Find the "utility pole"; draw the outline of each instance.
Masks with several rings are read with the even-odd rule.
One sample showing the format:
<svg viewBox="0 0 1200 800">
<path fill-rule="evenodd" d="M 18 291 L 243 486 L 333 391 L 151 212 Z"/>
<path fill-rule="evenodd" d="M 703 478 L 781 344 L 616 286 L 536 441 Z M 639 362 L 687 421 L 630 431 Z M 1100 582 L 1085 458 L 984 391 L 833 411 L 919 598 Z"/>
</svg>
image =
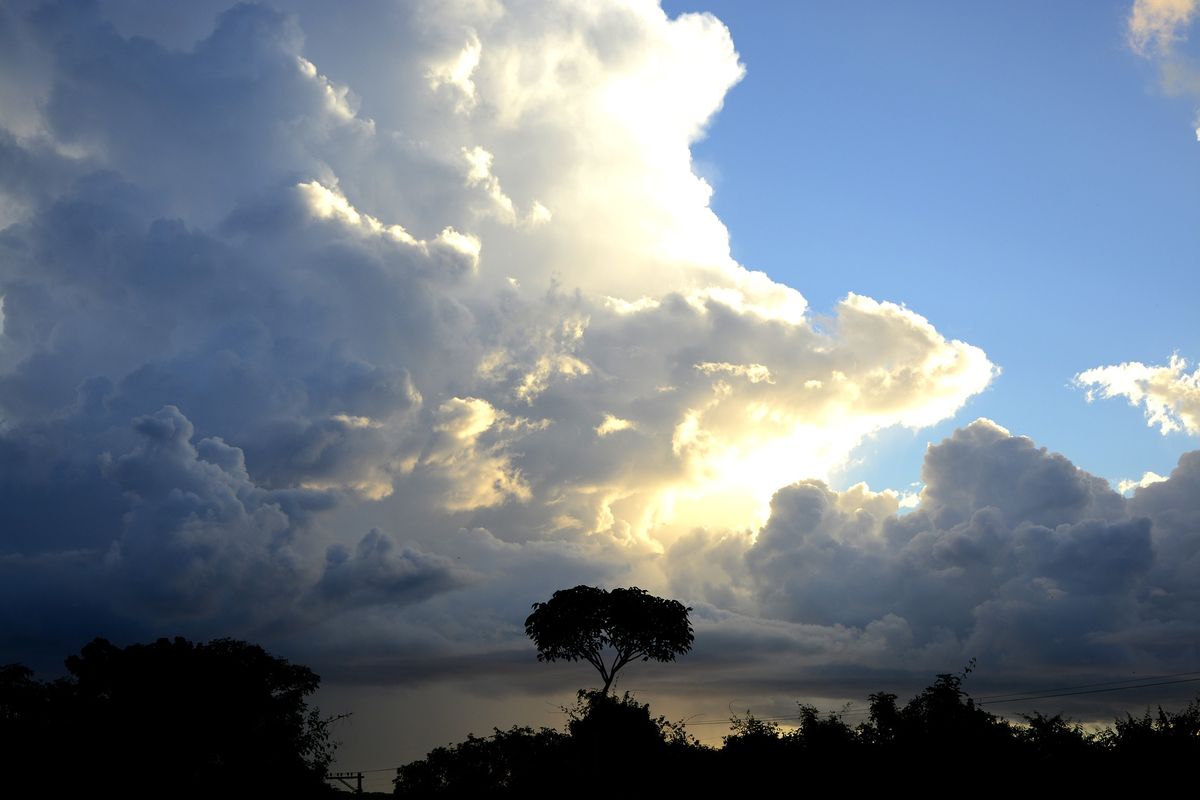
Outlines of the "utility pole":
<svg viewBox="0 0 1200 800">
<path fill-rule="evenodd" d="M 325 780 L 336 781 L 360 796 L 363 792 L 363 782 L 364 772 L 346 772 L 328 773 Z M 353 779 L 355 782 L 353 785 L 349 782 Z"/>
</svg>

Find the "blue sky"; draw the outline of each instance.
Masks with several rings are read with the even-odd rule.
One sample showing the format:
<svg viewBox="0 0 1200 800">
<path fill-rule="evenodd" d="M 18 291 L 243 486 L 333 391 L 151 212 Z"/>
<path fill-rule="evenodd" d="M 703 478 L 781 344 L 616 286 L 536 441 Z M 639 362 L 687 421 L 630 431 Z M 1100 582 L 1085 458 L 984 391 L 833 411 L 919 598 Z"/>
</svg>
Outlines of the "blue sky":
<svg viewBox="0 0 1200 800">
<path fill-rule="evenodd" d="M 1127 46 L 1128 3 L 692 3 L 671 1 L 667 11 L 709 10 L 728 25 L 747 70 L 704 139 L 692 148 L 700 169 L 715 182 L 714 208 L 730 229 L 734 257 L 801 290 L 815 309 L 824 312 L 849 291 L 904 303 L 932 321 L 946 335 L 980 346 L 1003 371 L 986 392 L 972 399 L 954 420 L 923 431 L 893 430 L 864 445 L 842 481 L 900 488 L 916 478 L 926 441 L 937 441 L 965 421 L 984 415 L 1112 481 L 1170 469 L 1196 438 L 1147 428 L 1139 411 L 1116 399 L 1087 405 L 1071 378 L 1089 367 L 1131 361 L 1161 364 L 1174 352 L 1195 359 L 1200 341 L 1193 309 L 1200 283 L 1194 255 L 1200 250 L 1200 148 L 1192 129 L 1193 101 L 1162 90 L 1156 67 Z"/>
</svg>

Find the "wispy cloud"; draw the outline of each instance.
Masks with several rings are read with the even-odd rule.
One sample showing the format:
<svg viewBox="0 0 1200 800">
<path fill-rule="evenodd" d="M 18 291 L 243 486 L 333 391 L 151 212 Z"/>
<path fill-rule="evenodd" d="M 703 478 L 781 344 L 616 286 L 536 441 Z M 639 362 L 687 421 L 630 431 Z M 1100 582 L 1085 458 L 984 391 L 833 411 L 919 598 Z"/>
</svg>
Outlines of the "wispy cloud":
<svg viewBox="0 0 1200 800">
<path fill-rule="evenodd" d="M 1200 98 L 1200 67 L 1178 46 L 1187 40 L 1187 30 L 1195 18 L 1200 4 L 1195 0 L 1135 0 L 1128 21 L 1128 42 L 1134 52 L 1155 62 L 1158 67 L 1162 88 L 1169 93 Z M 1200 111 L 1196 123 L 1196 135 L 1200 140 Z"/>
<path fill-rule="evenodd" d="M 1128 22 L 1129 42 L 1134 51 L 1144 56 L 1162 56 L 1171 54 L 1175 44 L 1185 38 L 1185 31 L 1195 17 L 1198 5 L 1197 0 L 1135 0 Z"/>
</svg>

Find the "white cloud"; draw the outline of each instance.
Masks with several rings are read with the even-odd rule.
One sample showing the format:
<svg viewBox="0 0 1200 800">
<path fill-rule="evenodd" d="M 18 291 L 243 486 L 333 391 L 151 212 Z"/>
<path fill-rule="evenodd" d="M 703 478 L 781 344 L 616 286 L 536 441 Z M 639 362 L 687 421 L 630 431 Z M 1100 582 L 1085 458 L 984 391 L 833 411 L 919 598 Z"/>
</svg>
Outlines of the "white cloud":
<svg viewBox="0 0 1200 800">
<path fill-rule="evenodd" d="M 1137 362 L 1126 362 L 1121 364 L 1094 368 L 1078 374 L 1075 379 L 1076 384 L 1087 389 L 1086 398 L 1091 403 L 1097 396 L 1106 399 L 1125 397 L 1132 406 L 1143 406 L 1148 426 L 1157 426 L 1162 434 L 1180 431 L 1193 435 L 1200 433 L 1200 369 L 1188 374 L 1186 361 L 1175 353 L 1166 366 L 1152 366 Z"/>
<path fill-rule="evenodd" d="M 1167 480 L 1167 478 L 1152 471 L 1145 471 L 1140 479 L 1126 479 L 1119 481 L 1117 489 L 1120 493 L 1126 496 L 1130 496 L 1138 489 Z"/>
<path fill-rule="evenodd" d="M 605 414 L 603 421 L 595 428 L 597 435 L 603 437 L 624 430 L 633 430 L 636 426 L 628 420 L 622 419 L 609 414 Z"/>
<path fill-rule="evenodd" d="M 440 63 L 434 63 L 430 65 L 427 72 L 431 88 L 436 90 L 442 86 L 448 86 L 460 93 L 456 106 L 460 112 L 469 111 L 478 100 L 476 89 L 472 76 L 479 64 L 483 47 L 477 36 L 471 31 L 468 40 L 460 51 Z"/>
<path fill-rule="evenodd" d="M 477 146 L 472 148 L 462 147 L 462 153 L 468 167 L 466 178 L 468 186 L 483 187 L 492 203 L 491 213 L 501 220 L 511 225 L 535 226 L 549 222 L 552 218 L 552 213 L 538 201 L 534 200 L 528 213 L 523 217 L 519 215 L 513 201 L 503 190 L 498 179 L 492 171 L 494 155 L 481 147 Z"/>
</svg>

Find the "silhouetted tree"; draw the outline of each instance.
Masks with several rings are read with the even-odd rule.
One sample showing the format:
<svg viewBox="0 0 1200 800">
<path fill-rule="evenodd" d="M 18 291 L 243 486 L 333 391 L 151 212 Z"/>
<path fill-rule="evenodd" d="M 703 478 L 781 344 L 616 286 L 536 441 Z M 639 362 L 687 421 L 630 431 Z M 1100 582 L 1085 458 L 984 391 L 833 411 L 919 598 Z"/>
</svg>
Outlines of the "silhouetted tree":
<svg viewBox="0 0 1200 800">
<path fill-rule="evenodd" d="M 179 638 L 121 648 L 97 638 L 65 662 L 71 677 L 50 683 L 38 682 L 21 666 L 0 669 L 0 740 L 7 742 L 15 735 L 32 736 L 26 768 L 31 775 L 52 766 L 57 788 L 69 791 L 117 790 L 126 795 L 134 778 L 142 793 L 164 796 L 195 796 L 229 792 L 312 795 L 329 791 L 323 779 L 334 750 L 327 721 L 304 699 L 318 688 L 319 677 L 308 668 L 268 655 L 261 647 L 225 638 L 200 645 Z"/>
<path fill-rule="evenodd" d="M 880 749 L 892 746 L 901 732 L 901 716 L 896 704 L 897 695 L 889 692 L 876 692 L 868 696 L 869 717 L 867 722 L 860 724 L 858 730 L 860 739 L 870 746 Z"/>
<path fill-rule="evenodd" d="M 620 669 L 635 660 L 673 661 L 676 656 L 690 651 L 694 638 L 688 615 L 691 609 L 674 600 L 659 598 L 637 587 L 615 589 L 610 592 L 598 588 L 580 585 L 570 589 L 556 591 L 548 602 L 533 604 L 534 612 L 525 620 L 525 631 L 538 648 L 538 661 L 585 660 L 597 669 L 603 680 L 602 694 L 606 694 Z"/>
<path fill-rule="evenodd" d="M 790 735 L 808 758 L 824 760 L 844 760 L 857 757 L 860 741 L 856 731 L 846 724 L 840 715 L 832 712 L 822 716 L 814 705 L 800 703 L 799 708 L 799 727 Z"/>
</svg>

